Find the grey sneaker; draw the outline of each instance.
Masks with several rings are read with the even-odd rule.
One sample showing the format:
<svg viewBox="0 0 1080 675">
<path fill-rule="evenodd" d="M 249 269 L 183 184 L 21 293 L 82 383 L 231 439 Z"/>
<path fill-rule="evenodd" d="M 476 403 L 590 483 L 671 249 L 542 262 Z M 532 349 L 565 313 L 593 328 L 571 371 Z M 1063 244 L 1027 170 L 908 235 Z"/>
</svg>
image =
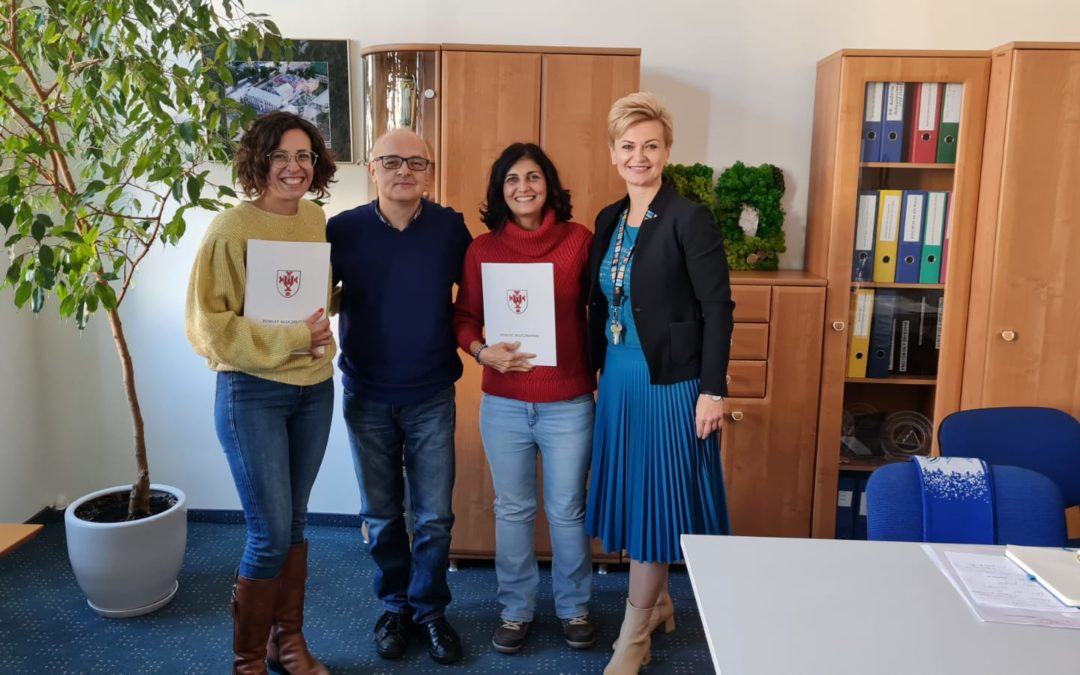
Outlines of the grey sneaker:
<svg viewBox="0 0 1080 675">
<path fill-rule="evenodd" d="M 523 647 L 531 622 L 503 620 L 495 631 L 492 641 L 494 648 L 501 653 L 508 654 L 517 654 Z"/>
<path fill-rule="evenodd" d="M 562 619 L 561 622 L 564 639 L 567 645 L 575 649 L 586 649 L 592 647 L 595 643 L 595 630 L 593 624 L 591 623 L 588 614 L 570 619 Z"/>
</svg>

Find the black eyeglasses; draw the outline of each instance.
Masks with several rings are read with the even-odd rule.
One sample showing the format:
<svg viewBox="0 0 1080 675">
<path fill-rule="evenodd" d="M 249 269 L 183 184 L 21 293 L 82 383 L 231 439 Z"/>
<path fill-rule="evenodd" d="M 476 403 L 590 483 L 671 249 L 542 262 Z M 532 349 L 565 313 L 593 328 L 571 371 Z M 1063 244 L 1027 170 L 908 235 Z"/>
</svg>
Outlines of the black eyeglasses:
<svg viewBox="0 0 1080 675">
<path fill-rule="evenodd" d="M 423 157 L 416 156 L 408 157 L 403 157 L 396 155 L 385 155 L 374 158 L 373 161 L 380 162 L 385 170 L 395 170 L 401 167 L 402 163 L 405 163 L 409 169 L 416 171 L 425 171 L 433 162 Z"/>
</svg>

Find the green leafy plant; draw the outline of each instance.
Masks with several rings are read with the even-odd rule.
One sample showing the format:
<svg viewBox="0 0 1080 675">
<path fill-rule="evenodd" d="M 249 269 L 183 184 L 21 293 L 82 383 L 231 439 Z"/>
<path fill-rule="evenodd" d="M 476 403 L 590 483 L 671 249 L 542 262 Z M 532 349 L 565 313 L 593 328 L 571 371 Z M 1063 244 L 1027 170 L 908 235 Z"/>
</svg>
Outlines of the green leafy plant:
<svg viewBox="0 0 1080 675">
<path fill-rule="evenodd" d="M 785 215 L 781 202 L 785 189 L 782 171 L 769 163 L 750 168 L 741 162 L 736 162 L 719 176 L 714 190 L 715 200 L 713 208 L 717 223 L 724 235 L 729 268 L 735 270 L 777 270 L 779 254 L 786 250 L 783 225 Z M 757 225 L 754 235 L 745 231 L 740 223 L 748 209 L 752 221 L 755 216 Z"/>
<path fill-rule="evenodd" d="M 15 305 L 40 313 L 53 296 L 60 317 L 71 319 L 80 330 L 99 309 L 107 315 L 116 347 L 133 426 L 137 475 L 129 501 L 129 519 L 149 514 L 149 477 L 142 415 L 136 391 L 133 366 L 119 311 L 138 267 L 155 244 L 175 244 L 184 233 L 186 213 L 192 209 L 220 210 L 235 194 L 230 187 L 211 185 L 204 163 L 229 158 L 229 143 L 250 113 L 221 96 L 221 82 L 232 82 L 226 63 L 266 52 L 279 56 L 284 45 L 276 26 L 263 15 L 246 12 L 240 0 L 5 0 L 0 8 L 0 196 L 0 220 L 10 261 L 2 286 L 13 289 Z"/>
</svg>

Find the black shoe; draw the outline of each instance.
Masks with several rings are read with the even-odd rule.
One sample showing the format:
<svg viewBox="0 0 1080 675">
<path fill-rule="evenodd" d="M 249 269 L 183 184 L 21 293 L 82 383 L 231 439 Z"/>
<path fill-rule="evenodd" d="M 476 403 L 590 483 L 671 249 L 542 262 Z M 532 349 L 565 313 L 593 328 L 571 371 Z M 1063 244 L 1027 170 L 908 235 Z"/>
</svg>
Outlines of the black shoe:
<svg viewBox="0 0 1080 675">
<path fill-rule="evenodd" d="M 595 643 L 595 630 L 593 624 L 590 622 L 588 614 L 570 619 L 562 619 L 561 622 L 564 640 L 569 647 L 576 649 L 586 649 L 592 647 Z"/>
<path fill-rule="evenodd" d="M 402 656 L 408 647 L 408 632 L 412 623 L 408 615 L 386 610 L 378 620 L 374 629 L 374 641 L 376 650 L 380 657 L 387 659 L 396 659 Z"/>
<path fill-rule="evenodd" d="M 492 640 L 493 647 L 502 654 L 516 654 L 523 648 L 531 623 L 520 621 L 502 620 L 501 624 L 497 627 Z"/>
<path fill-rule="evenodd" d="M 462 657 L 461 639 L 456 631 L 444 617 L 439 617 L 420 625 L 428 641 L 428 653 L 434 661 L 445 665 L 454 663 Z"/>
</svg>

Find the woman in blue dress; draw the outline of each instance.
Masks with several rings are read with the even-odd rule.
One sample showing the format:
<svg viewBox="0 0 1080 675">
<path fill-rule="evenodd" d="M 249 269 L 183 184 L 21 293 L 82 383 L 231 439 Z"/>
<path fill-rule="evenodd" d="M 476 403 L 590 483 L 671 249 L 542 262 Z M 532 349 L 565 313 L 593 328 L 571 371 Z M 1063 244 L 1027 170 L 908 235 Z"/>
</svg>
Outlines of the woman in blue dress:
<svg viewBox="0 0 1080 675">
<path fill-rule="evenodd" d="M 679 196 L 670 182 L 661 179 L 673 140 L 671 117 L 654 94 L 639 92 L 616 101 L 607 117 L 611 159 L 627 186 L 627 196 L 598 214 L 590 263 L 589 342 L 591 363 L 600 370 L 586 526 L 608 551 L 626 550 L 631 557 L 629 591 L 620 635 L 605 673 L 634 673 L 650 659 L 650 633 L 662 624 L 668 632 L 674 629 L 673 608 L 667 589 L 668 565 L 681 559 L 680 534 L 727 534 L 728 521 L 717 433 L 723 422 L 733 307 L 723 239 L 707 207 Z"/>
</svg>

